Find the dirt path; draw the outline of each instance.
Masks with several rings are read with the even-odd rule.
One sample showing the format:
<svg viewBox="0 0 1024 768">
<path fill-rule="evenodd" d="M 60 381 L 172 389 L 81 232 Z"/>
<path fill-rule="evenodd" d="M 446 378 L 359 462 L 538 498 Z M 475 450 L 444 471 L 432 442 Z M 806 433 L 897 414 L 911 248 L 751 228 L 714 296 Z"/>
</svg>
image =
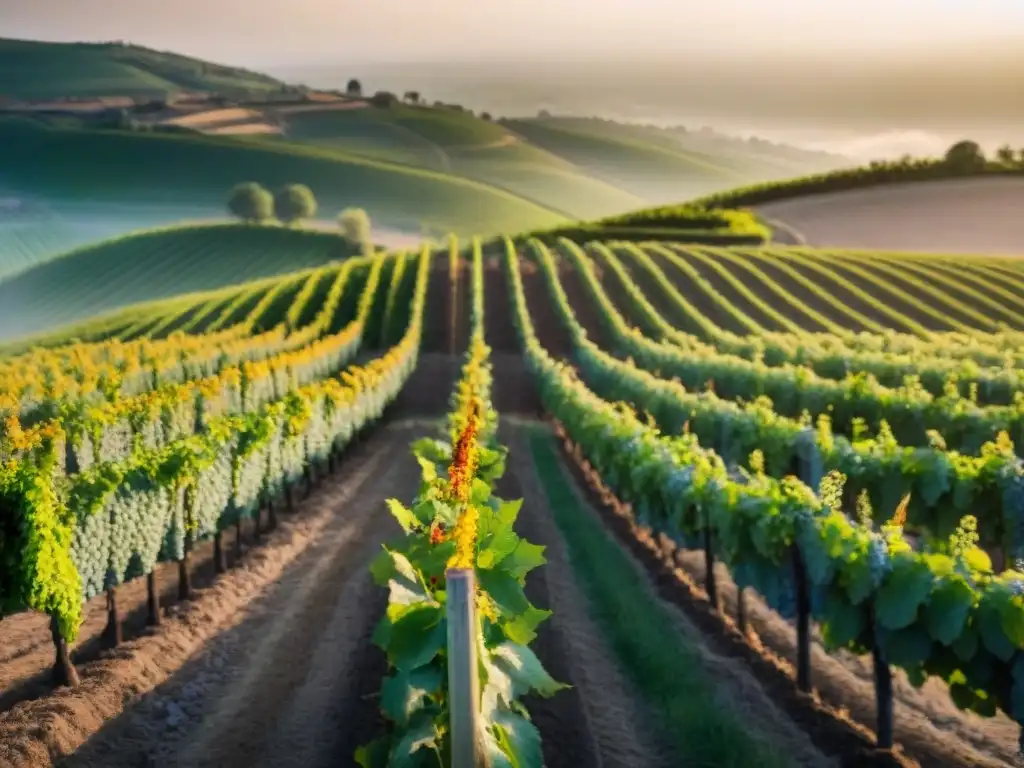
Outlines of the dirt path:
<svg viewBox="0 0 1024 768">
<path fill-rule="evenodd" d="M 64 689 L 40 701 L 25 703 L 0 717 L 0 766 L 45 766 L 65 754 L 65 766 L 287 766 L 348 765 L 357 745 L 374 737 L 379 726 L 374 705 L 365 698 L 378 690 L 384 670 L 383 656 L 370 644 L 370 635 L 384 606 L 385 594 L 371 583 L 367 567 L 382 541 L 397 532 L 382 503 L 389 496 L 407 497 L 416 491 L 419 473 L 406 445 L 423 431 L 423 425 L 396 424 L 380 428 L 306 504 L 306 512 L 283 524 L 267 543 L 152 634 L 126 644 L 108 658 L 82 667 L 83 685 L 74 692 Z"/>
<path fill-rule="evenodd" d="M 574 686 L 550 699 L 531 699 L 526 705 L 541 734 L 546 768 L 576 768 L 580 766 L 611 768 L 666 768 L 674 763 L 652 734 L 644 732 L 639 724 L 651 721 L 637 697 L 617 667 L 602 633 L 587 613 L 586 602 L 576 582 L 563 540 L 545 507 L 544 496 L 533 465 L 528 445 L 514 426 L 502 427 L 502 441 L 510 446 L 507 474 L 499 484 L 498 493 L 504 498 L 525 498 L 517 526 L 518 532 L 530 542 L 546 546 L 547 563 L 527 577 L 527 595 L 536 606 L 552 610 L 554 615 L 540 627 L 537 640 L 531 645 L 550 674 L 559 681 Z"/>
</svg>

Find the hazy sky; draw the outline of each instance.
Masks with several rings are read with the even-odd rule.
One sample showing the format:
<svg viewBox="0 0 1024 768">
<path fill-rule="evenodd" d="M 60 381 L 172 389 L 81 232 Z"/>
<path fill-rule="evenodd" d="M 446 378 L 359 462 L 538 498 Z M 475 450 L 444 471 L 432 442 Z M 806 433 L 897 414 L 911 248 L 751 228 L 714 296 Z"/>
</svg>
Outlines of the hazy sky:
<svg viewBox="0 0 1024 768">
<path fill-rule="evenodd" d="M 0 0 L 0 35 L 51 40 L 120 40 L 262 70 L 288 81 L 329 88 L 342 87 L 349 76 L 361 77 L 368 89 L 421 90 L 427 98 L 455 101 L 502 115 L 535 113 L 538 109 L 692 125 L 708 124 L 729 131 L 770 136 L 867 156 L 932 153 L 967 135 L 993 146 L 1005 142 L 1024 147 L 1024 0 L 273 0 Z"/>
<path fill-rule="evenodd" d="M 973 42 L 1024 40 L 1024 0 L 285 0 L 0 0 L 0 35 L 60 40 L 120 39 L 241 64 L 263 65 L 430 59 L 501 58 L 655 58 L 670 60 L 699 52 L 739 57 L 777 52 L 876 55 L 899 48 L 937 51 L 953 42 L 985 55 L 985 46 Z"/>
</svg>

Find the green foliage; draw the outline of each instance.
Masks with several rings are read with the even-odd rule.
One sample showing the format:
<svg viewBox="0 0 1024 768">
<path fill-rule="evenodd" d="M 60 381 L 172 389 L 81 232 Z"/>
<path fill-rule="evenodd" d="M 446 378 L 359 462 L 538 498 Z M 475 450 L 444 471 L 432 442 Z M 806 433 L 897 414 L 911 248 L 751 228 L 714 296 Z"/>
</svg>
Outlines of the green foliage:
<svg viewBox="0 0 1024 768">
<path fill-rule="evenodd" d="M 301 184 L 289 184 L 279 190 L 273 197 L 273 208 L 275 216 L 284 223 L 290 225 L 295 224 L 302 220 L 314 217 L 317 210 L 317 204 L 316 199 L 309 187 Z"/>
<path fill-rule="evenodd" d="M 370 219 L 366 211 L 360 208 L 347 208 L 340 213 L 338 219 L 343 235 L 353 248 L 365 256 L 373 255 L 373 243 Z"/>
<path fill-rule="evenodd" d="M 1024 647 L 1024 572 L 993 573 L 991 562 L 975 544 L 975 521 L 963 518 L 953 546 L 954 556 L 914 549 L 904 536 L 902 515 L 910 504 L 908 522 L 913 519 L 913 503 L 907 498 L 894 520 L 877 530 L 854 524 L 845 514 L 826 505 L 796 478 L 732 473 L 722 457 L 698 443 L 693 412 L 686 413 L 689 432 L 679 435 L 680 415 L 664 433 L 641 420 L 617 395 L 604 400 L 586 385 L 596 380 L 580 352 L 586 338 L 565 299 L 552 283 L 554 302 L 564 324 L 575 334 L 575 359 L 580 360 L 582 379 L 550 357 L 540 345 L 527 310 L 515 250 L 509 242 L 505 264 L 512 293 L 513 316 L 546 408 L 612 491 L 634 509 L 639 521 L 691 548 L 706 526 L 710 526 L 716 557 L 729 566 L 737 583 L 757 589 L 769 605 L 782 609 L 787 591 L 790 551 L 799 546 L 812 587 L 825 593 L 815 612 L 828 644 L 862 653 L 870 648 L 876 629 L 891 663 L 904 668 L 918 682 L 931 675 L 950 682 L 953 702 L 986 717 L 1000 710 L 1021 719 L 1021 708 L 1012 706 L 1024 678 L 1016 661 Z M 1007 487 L 1016 491 L 1006 517 L 1020 516 L 1020 466 L 1002 438 L 986 447 L 979 463 L 1002 460 L 999 472 L 1015 472 Z M 670 400 L 659 396 L 658 388 L 669 384 L 649 375 L 632 377 L 636 394 L 630 399 L 651 412 Z M 771 474 L 785 475 L 772 460 L 779 444 L 762 432 L 755 441 Z M 840 469 L 856 488 L 869 470 L 860 459 Z M 629 371 L 629 364 L 604 362 L 621 381 Z M 799 443 L 798 433 L 781 439 Z M 883 505 L 882 513 L 895 509 L 895 503 Z M 936 509 L 948 518 L 951 509 Z M 929 496 L 927 484 L 920 495 Z"/>
<path fill-rule="evenodd" d="M 228 210 L 236 217 L 246 222 L 255 223 L 263 222 L 273 217 L 275 200 L 270 192 L 255 182 L 248 182 L 236 186 L 231 192 L 228 202 Z"/>
<path fill-rule="evenodd" d="M 458 663 L 447 646 L 447 575 L 454 569 L 473 569 L 479 590 L 473 595 L 479 620 L 474 632 L 479 656 L 481 699 L 479 703 L 485 751 L 493 765 L 541 766 L 540 736 L 518 699 L 529 693 L 549 697 L 566 687 L 552 680 L 528 645 L 535 637 L 537 628 L 550 614 L 531 605 L 524 592 L 526 574 L 544 563 L 543 549 L 520 538 L 513 529 L 522 503 L 505 501 L 493 495 L 493 486 L 504 472 L 505 449 L 492 443 L 497 416 L 490 404 L 491 381 L 488 349 L 483 341 L 483 263 L 479 243 L 474 241 L 472 265 L 472 340 L 449 414 L 448 441 L 421 439 L 412 444 L 423 477 L 418 495 L 408 507 L 392 498 L 387 505 L 406 537 L 386 547 L 370 568 L 377 584 L 389 590 L 389 606 L 374 634 L 374 642 L 386 652 L 390 670 L 382 686 L 381 709 L 390 724 L 389 734 L 357 751 L 355 760 L 365 768 L 390 765 L 446 765 L 450 763 L 450 726 L 448 722 L 448 664 Z"/>
<path fill-rule="evenodd" d="M 690 205 L 713 208 L 736 208 L 760 205 L 775 201 L 823 193 L 845 191 L 886 184 L 942 179 L 961 176 L 965 174 L 994 174 L 1020 171 L 1020 166 L 1008 167 L 998 163 L 988 163 L 975 151 L 976 143 L 968 141 L 959 143 L 949 150 L 954 153 L 950 163 L 949 155 L 941 159 L 923 158 L 906 158 L 896 161 L 877 161 L 865 166 L 831 171 L 779 181 L 770 181 L 706 195 L 691 201 Z"/>
<path fill-rule="evenodd" d="M 945 163 L 953 170 L 958 173 L 967 173 L 976 172 L 986 167 L 986 159 L 980 147 L 976 142 L 969 140 L 963 140 L 952 145 L 945 154 Z"/>
</svg>

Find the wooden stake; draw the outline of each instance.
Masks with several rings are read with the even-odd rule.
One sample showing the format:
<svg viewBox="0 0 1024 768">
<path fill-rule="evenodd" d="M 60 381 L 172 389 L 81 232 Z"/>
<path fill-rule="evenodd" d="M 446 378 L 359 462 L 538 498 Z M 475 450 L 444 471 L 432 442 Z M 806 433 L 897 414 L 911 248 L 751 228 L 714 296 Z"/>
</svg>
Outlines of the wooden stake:
<svg viewBox="0 0 1024 768">
<path fill-rule="evenodd" d="M 705 517 L 703 532 L 703 536 L 705 563 L 705 588 L 710 602 L 713 608 L 717 611 L 719 607 L 716 578 L 714 570 L 714 558 L 712 544 L 712 535 L 710 526 L 709 513 Z"/>
<path fill-rule="evenodd" d="M 227 562 L 226 553 L 223 547 L 222 532 L 219 530 L 215 532 L 214 541 L 214 558 L 215 573 L 219 575 L 225 573 L 227 569 Z"/>
<path fill-rule="evenodd" d="M 873 624 L 874 636 L 872 651 L 876 704 L 876 716 L 877 720 L 876 729 L 877 746 L 881 749 L 891 749 L 893 745 L 893 693 L 891 673 L 885 652 L 881 645 L 878 628 L 873 615 L 871 619 Z"/>
<path fill-rule="evenodd" d="M 473 569 L 451 569 L 446 572 L 447 596 L 448 663 L 449 705 L 451 736 L 451 768 L 478 768 L 483 753 L 480 742 L 479 708 L 480 700 L 477 653 L 477 623 L 475 613 L 475 578 Z"/>
<path fill-rule="evenodd" d="M 150 626 L 158 626 L 161 624 L 160 605 L 160 596 L 158 588 L 158 578 L 155 568 L 147 574 L 147 606 L 148 610 L 147 623 Z"/>
<path fill-rule="evenodd" d="M 106 600 L 108 616 L 108 621 L 103 633 L 103 637 L 106 644 L 110 647 L 115 648 L 120 645 L 123 640 L 123 631 L 116 599 L 116 587 L 111 587 L 106 592 Z"/>
<path fill-rule="evenodd" d="M 792 566 L 796 592 L 797 630 L 797 686 L 801 692 L 810 693 L 812 688 L 811 669 L 811 646 L 810 623 L 811 604 L 809 586 L 800 547 L 794 544 L 792 548 Z"/>
<path fill-rule="evenodd" d="M 190 543 L 186 541 L 184 552 L 181 560 L 178 561 L 178 599 L 181 601 L 190 600 L 192 597 L 191 576 L 190 571 Z"/>
</svg>

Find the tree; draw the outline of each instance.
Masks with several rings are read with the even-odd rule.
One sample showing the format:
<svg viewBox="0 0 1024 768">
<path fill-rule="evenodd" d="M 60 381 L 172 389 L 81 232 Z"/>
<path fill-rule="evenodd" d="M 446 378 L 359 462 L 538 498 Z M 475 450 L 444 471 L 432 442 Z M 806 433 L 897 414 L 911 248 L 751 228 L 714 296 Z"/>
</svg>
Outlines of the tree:
<svg viewBox="0 0 1024 768">
<path fill-rule="evenodd" d="M 273 207 L 276 217 L 284 223 L 290 225 L 314 216 L 317 210 L 317 202 L 311 190 L 307 186 L 300 184 L 289 184 L 279 190 L 273 200 Z"/>
<path fill-rule="evenodd" d="M 347 84 L 346 91 L 347 95 L 354 97 L 361 97 L 363 92 L 361 82 L 357 79 L 350 79 Z"/>
<path fill-rule="evenodd" d="M 404 95 L 404 100 L 412 104 L 418 104 L 420 101 L 420 93 L 417 91 L 407 91 Z"/>
<path fill-rule="evenodd" d="M 1005 166 L 1012 166 L 1016 163 L 1017 159 L 1015 150 L 1010 145 L 1002 145 L 997 151 L 996 157 L 999 162 Z"/>
<path fill-rule="evenodd" d="M 244 221 L 256 223 L 270 219 L 274 214 L 274 199 L 270 192 L 254 181 L 237 185 L 231 192 L 228 201 L 228 209 L 235 216 Z"/>
<path fill-rule="evenodd" d="M 386 91 L 377 91 L 369 100 L 374 107 L 383 108 L 389 108 L 398 101 L 398 100 L 394 93 Z"/>
<path fill-rule="evenodd" d="M 342 211 L 339 215 L 338 220 L 345 238 L 364 255 L 369 256 L 373 254 L 374 250 L 372 239 L 370 218 L 364 209 L 349 208 Z"/>
<path fill-rule="evenodd" d="M 492 115 L 488 112 L 482 112 L 480 116 L 482 120 L 488 121 L 492 121 Z"/>
<path fill-rule="evenodd" d="M 981 169 L 985 164 L 985 157 L 980 147 L 976 142 L 969 140 L 963 140 L 951 146 L 945 156 L 945 163 L 958 172 L 968 172 Z"/>
</svg>

